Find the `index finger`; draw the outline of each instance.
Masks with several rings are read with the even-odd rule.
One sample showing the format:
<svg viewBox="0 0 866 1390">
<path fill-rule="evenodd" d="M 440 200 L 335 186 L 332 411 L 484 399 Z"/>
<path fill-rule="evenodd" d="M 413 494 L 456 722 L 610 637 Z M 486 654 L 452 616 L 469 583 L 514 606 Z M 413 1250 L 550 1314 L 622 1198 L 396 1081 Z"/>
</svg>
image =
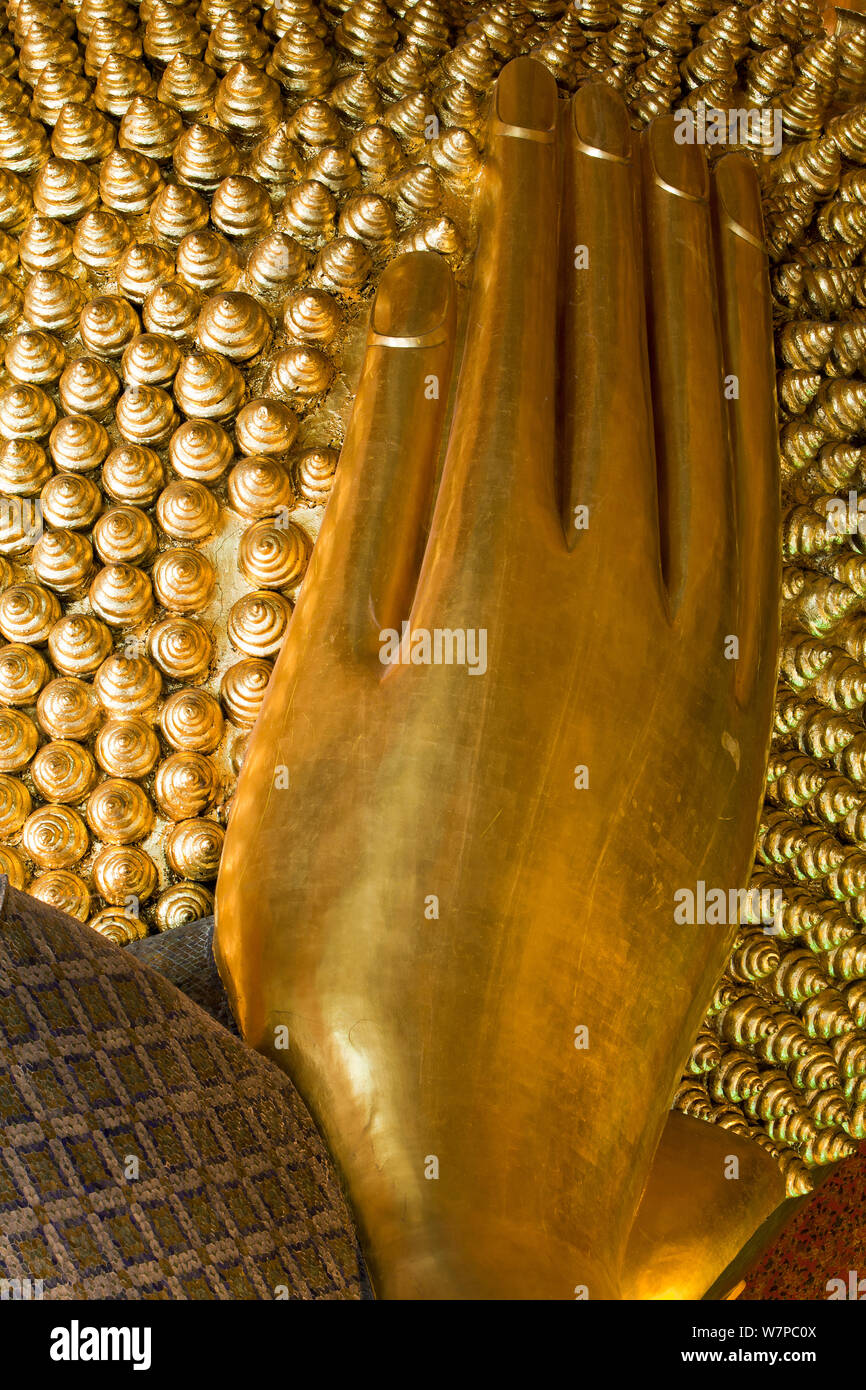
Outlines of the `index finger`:
<svg viewBox="0 0 866 1390">
<path fill-rule="evenodd" d="M 450 436 L 428 546 L 437 587 L 444 586 L 458 606 L 466 597 L 454 593 L 455 567 L 467 556 L 472 556 L 472 584 L 483 585 L 500 564 L 504 548 L 520 563 L 514 548 L 537 536 L 539 522 L 558 529 L 554 482 L 554 398 L 557 222 L 558 214 L 557 145 L 558 98 L 555 80 L 541 64 L 523 57 L 508 64 L 498 78 L 488 128 L 488 146 L 480 193 L 478 248 L 467 319 L 465 345 Z M 419 601 L 424 605 L 427 574 L 422 573 Z"/>
</svg>

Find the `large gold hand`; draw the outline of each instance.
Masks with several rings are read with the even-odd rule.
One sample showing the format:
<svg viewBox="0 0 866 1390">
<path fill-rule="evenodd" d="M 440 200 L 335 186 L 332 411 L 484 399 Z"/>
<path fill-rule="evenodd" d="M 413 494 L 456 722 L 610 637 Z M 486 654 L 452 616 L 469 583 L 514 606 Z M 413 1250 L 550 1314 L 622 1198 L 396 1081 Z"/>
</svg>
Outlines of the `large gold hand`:
<svg viewBox="0 0 866 1390">
<path fill-rule="evenodd" d="M 311 1107 L 347 1182 L 377 1290 L 382 1296 L 529 1297 L 619 1296 L 626 1244 L 687 1050 L 732 943 L 736 925 L 685 925 L 675 919 L 679 890 L 740 888 L 748 877 L 765 765 L 775 673 L 777 480 L 769 296 L 756 177 L 745 157 L 725 157 L 710 180 L 702 150 L 676 141 L 673 121 L 661 118 L 635 143 L 623 105 L 604 84 L 587 86 L 560 112 L 553 78 L 531 60 L 513 61 L 497 82 L 479 201 L 479 240 L 463 355 L 440 481 L 433 494 L 456 327 L 450 272 L 434 255 L 402 257 L 384 273 L 373 310 L 369 346 L 332 500 L 241 776 L 217 889 L 217 956 L 246 1038 L 287 1066 Z M 397 660 L 386 633 L 409 625 Z"/>
</svg>

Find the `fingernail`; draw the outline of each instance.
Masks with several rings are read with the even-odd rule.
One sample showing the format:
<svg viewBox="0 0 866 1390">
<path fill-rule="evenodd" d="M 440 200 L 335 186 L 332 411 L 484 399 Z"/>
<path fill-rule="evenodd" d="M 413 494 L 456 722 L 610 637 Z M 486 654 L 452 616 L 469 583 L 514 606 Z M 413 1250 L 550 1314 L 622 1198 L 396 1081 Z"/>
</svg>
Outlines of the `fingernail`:
<svg viewBox="0 0 866 1390">
<path fill-rule="evenodd" d="M 715 167 L 715 185 L 720 204 L 733 226 L 733 230 L 750 239 L 762 242 L 763 230 L 760 190 L 756 171 L 748 158 L 743 154 L 732 153 L 723 157 Z"/>
<path fill-rule="evenodd" d="M 708 194 L 708 167 L 702 146 L 675 138 L 683 135 L 689 128 L 683 124 L 677 125 L 672 116 L 663 116 L 655 119 L 648 128 L 647 137 L 652 168 L 657 180 L 670 191 L 694 199 L 705 199 Z"/>
<path fill-rule="evenodd" d="M 592 82 L 579 89 L 572 101 L 572 112 L 575 131 L 581 143 L 591 151 L 617 159 L 626 159 L 630 156 L 632 136 L 627 108 L 621 98 L 606 82 Z"/>
<path fill-rule="evenodd" d="M 499 121 L 503 124 L 515 128 L 515 133 L 521 130 L 546 135 L 555 130 L 557 114 L 557 86 L 552 74 L 541 64 L 529 58 L 518 58 L 507 64 L 500 74 L 495 88 L 495 111 Z"/>
<path fill-rule="evenodd" d="M 381 277 L 371 315 L 371 332 L 377 336 L 394 340 L 405 340 L 409 346 L 440 331 L 450 316 L 453 280 L 451 269 L 443 258 L 431 252 L 413 252 L 401 256 L 392 261 Z"/>
</svg>

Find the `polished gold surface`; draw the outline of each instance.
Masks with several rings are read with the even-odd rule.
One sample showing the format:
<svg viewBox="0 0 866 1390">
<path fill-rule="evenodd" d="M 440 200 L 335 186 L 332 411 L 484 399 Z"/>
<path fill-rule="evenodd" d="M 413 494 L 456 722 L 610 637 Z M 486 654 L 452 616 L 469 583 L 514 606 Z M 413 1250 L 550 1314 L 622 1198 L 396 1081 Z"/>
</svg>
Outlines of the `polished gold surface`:
<svg viewBox="0 0 866 1390">
<path fill-rule="evenodd" d="M 760 132 L 746 134 L 761 172 L 767 240 L 774 262 L 785 517 L 785 645 L 757 883 L 785 892 L 782 934 L 763 943 L 747 926 L 695 1043 L 677 1104 L 724 1126 L 744 1127 L 779 1157 L 793 1193 L 808 1188 L 814 1163 L 834 1160 L 863 1132 L 865 1001 L 860 864 L 866 833 L 859 742 L 864 689 L 859 630 L 861 598 L 866 594 L 857 536 L 826 537 L 829 499 L 860 486 L 864 29 L 855 4 L 835 12 L 802 2 L 736 7 L 715 2 L 381 6 L 282 0 L 272 7 L 7 5 L 0 100 L 0 493 L 40 504 L 44 536 L 25 507 L 0 519 L 0 768 L 39 808 L 94 758 L 98 776 L 138 782 L 155 809 L 154 829 L 138 846 L 157 884 L 150 894 L 104 893 L 98 855 L 112 850 L 89 833 L 89 848 L 73 869 L 46 869 L 29 856 L 15 810 L 0 847 L 0 862 L 16 883 L 125 939 L 148 927 L 163 928 L 208 908 L 165 854 L 170 825 L 204 816 L 221 829 L 269 665 L 277 656 L 334 477 L 352 402 L 370 302 L 387 261 L 409 250 L 437 250 L 454 268 L 461 324 L 476 244 L 477 176 L 488 151 L 485 114 L 495 76 L 520 53 L 548 66 L 563 94 L 592 79 L 625 94 L 635 128 L 675 106 L 756 104 L 780 112 L 786 144 L 778 159 Z M 211 300 L 244 294 L 266 313 L 271 337 L 252 357 L 232 356 L 197 340 L 197 326 Z M 163 737 L 159 703 L 191 686 L 220 701 L 224 729 L 213 752 L 178 751 Z M 42 724 L 35 697 L 57 677 L 74 678 L 97 691 L 100 726 L 70 735 L 74 703 L 46 701 L 57 735 Z M 234 355 L 261 337 L 259 315 L 215 315 Z M 262 499 L 236 486 L 237 510 L 227 488 L 236 465 L 258 456 L 278 463 L 277 473 L 241 469 L 240 482 L 268 479 Z M 81 753 L 37 762 L 40 746 L 74 745 Z M 85 823 L 90 788 L 66 803 Z M 98 673 L 111 653 L 137 666 Z M 646 811 L 634 815 L 636 835 L 644 834 Z"/>
<path fill-rule="evenodd" d="M 697 880 L 739 886 L 748 876 L 771 724 L 778 570 L 773 550 L 756 544 L 779 526 L 769 288 L 756 172 L 742 155 L 720 161 L 711 180 L 703 150 L 678 143 L 668 119 L 634 141 L 624 102 L 604 85 L 586 85 L 560 114 L 554 80 L 537 62 L 516 59 L 500 73 L 488 119 L 475 271 L 441 476 L 433 498 L 456 333 L 452 276 L 428 251 L 395 259 L 378 284 L 363 370 L 332 500 L 243 766 L 217 887 L 217 956 L 245 1036 L 292 1070 L 348 1182 L 377 1293 L 387 1297 L 613 1297 L 627 1292 L 627 1242 L 687 1049 L 736 931 L 677 926 L 672 909 L 679 886 Z M 484 662 L 437 662 L 415 639 L 446 631 L 484 639 Z M 407 622 L 402 651 L 383 657 L 383 640 Z M 736 404 L 725 405 L 726 373 L 740 382 Z M 739 634 L 739 661 L 725 660 L 729 633 Z M 672 756 L 674 738 L 692 753 L 687 768 Z M 756 1193 L 744 1180 L 745 1226 Z"/>
<path fill-rule="evenodd" d="M 781 1205 L 785 1197 L 785 1180 L 771 1154 L 764 1152 L 746 1137 L 673 1111 L 669 1117 L 653 1163 L 650 1178 L 631 1231 L 625 1263 L 624 1296 L 630 1299 L 676 1300 L 701 1298 L 752 1237 L 757 1227 Z"/>
</svg>

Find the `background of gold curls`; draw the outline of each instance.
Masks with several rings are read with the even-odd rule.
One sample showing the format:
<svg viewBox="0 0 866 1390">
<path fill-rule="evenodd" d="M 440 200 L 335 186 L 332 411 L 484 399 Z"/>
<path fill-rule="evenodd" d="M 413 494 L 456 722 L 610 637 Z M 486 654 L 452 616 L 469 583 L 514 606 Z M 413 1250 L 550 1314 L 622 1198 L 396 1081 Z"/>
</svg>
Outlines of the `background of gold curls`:
<svg viewBox="0 0 866 1390">
<path fill-rule="evenodd" d="M 792 1193 L 809 1190 L 810 1170 L 851 1153 L 866 1132 L 866 568 L 858 537 L 827 536 L 828 501 L 865 482 L 866 388 L 866 104 L 866 28 L 852 15 L 831 38 L 815 3 L 769 0 L 750 7 L 707 0 L 476 3 L 282 0 L 263 10 L 250 1 L 8 0 L 0 37 L 0 320 L 6 344 L 0 398 L 0 635 L 0 865 L 12 881 L 120 942 L 209 913 L 229 798 L 332 482 L 371 293 L 387 258 L 411 247 L 440 251 L 465 285 L 483 100 L 503 63 L 526 52 L 546 63 L 565 91 L 600 77 L 625 93 L 637 126 L 675 105 L 770 106 L 781 110 L 787 146 L 776 160 L 753 148 L 762 173 L 774 275 L 785 497 L 783 650 L 775 733 L 754 886 L 784 890 L 780 936 L 745 927 L 694 1048 L 676 1105 L 751 1137 L 778 1157 Z"/>
</svg>

